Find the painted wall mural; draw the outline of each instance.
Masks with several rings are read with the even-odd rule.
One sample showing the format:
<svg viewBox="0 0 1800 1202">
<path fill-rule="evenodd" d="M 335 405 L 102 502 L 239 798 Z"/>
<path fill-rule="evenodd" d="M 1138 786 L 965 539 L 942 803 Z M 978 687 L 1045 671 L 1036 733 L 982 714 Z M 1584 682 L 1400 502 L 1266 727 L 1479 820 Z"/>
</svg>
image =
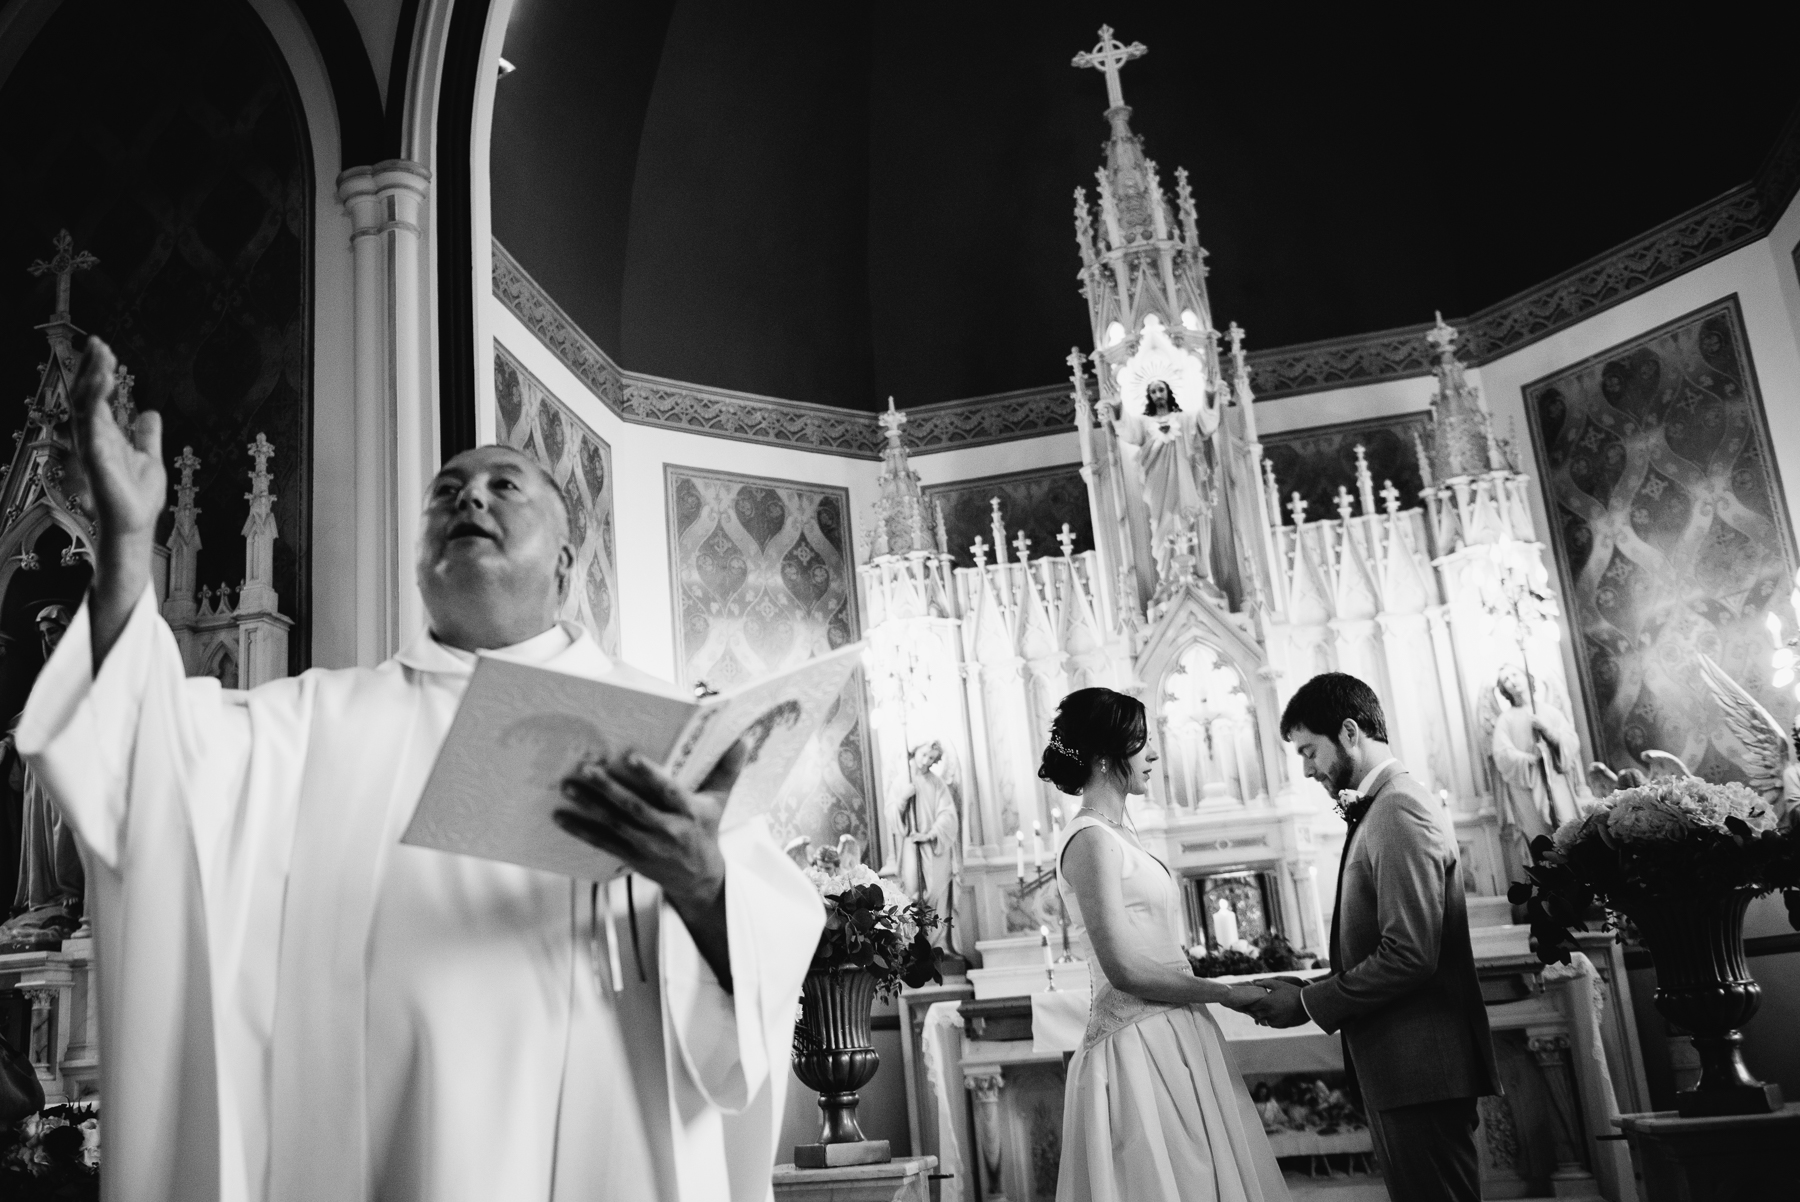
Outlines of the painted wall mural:
<svg viewBox="0 0 1800 1202">
<path fill-rule="evenodd" d="M 545 466 L 561 489 L 570 515 L 570 538 L 576 548 L 575 583 L 562 616 L 583 622 L 608 654 L 617 654 L 619 641 L 611 450 L 609 444 L 584 423 L 503 347 L 496 343 L 495 361 L 498 441 L 524 450 Z"/>
<path fill-rule="evenodd" d="M 1336 493 L 1340 486 L 1357 497 L 1355 446 L 1362 445 L 1378 493 L 1387 479 L 1398 489 L 1402 508 L 1417 507 L 1423 485 L 1413 441 L 1414 432 L 1424 435 L 1427 418 L 1422 412 L 1399 417 L 1262 435 L 1263 455 L 1272 464 L 1282 500 L 1282 521 L 1292 522 L 1286 506 L 1296 490 L 1307 504 L 1308 520 L 1336 517 Z"/>
<path fill-rule="evenodd" d="M 970 545 L 977 536 L 992 544 L 990 498 L 999 497 L 1009 540 L 1021 531 L 1030 539 L 1032 556 L 1060 553 L 1057 535 L 1066 521 L 1076 539 L 1072 549 L 1076 555 L 1094 546 L 1087 488 L 1079 473 L 1079 465 L 1071 465 L 925 487 L 922 491 L 928 503 L 935 500 L 943 507 L 949 549 L 958 567 L 972 567 Z"/>
<path fill-rule="evenodd" d="M 842 646 L 859 636 L 847 490 L 667 465 L 665 469 L 679 680 L 723 689 Z M 843 834 L 853 835 L 872 856 L 874 799 L 864 686 L 861 670 L 853 675 L 825 725 L 798 762 L 781 795 L 771 801 L 767 815 L 779 843 L 804 834 L 816 846 L 835 845 Z"/>
<path fill-rule="evenodd" d="M 1784 724 L 1793 719 L 1793 699 L 1769 687 L 1769 643 L 1763 620 L 1776 597 L 1784 597 L 1796 563 L 1792 531 L 1773 464 L 1768 433 L 1737 299 L 1733 295 L 1524 387 L 1532 437 L 1554 511 L 1551 532 L 1570 618 L 1580 645 L 1575 649 L 1598 756 L 1616 768 L 1636 763 L 1643 749 L 1672 751 L 1708 780 L 1744 780 L 1746 755 L 1718 719 L 1701 683 L 1696 654 L 1705 652 Z"/>
</svg>

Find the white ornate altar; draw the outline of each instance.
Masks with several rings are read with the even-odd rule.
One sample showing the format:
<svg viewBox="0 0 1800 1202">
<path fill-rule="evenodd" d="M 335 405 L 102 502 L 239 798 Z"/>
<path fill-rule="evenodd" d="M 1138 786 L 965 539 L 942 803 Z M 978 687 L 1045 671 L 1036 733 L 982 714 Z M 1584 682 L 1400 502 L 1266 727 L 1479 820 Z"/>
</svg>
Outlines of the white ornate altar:
<svg viewBox="0 0 1800 1202">
<path fill-rule="evenodd" d="M 890 410 L 871 558 L 860 570 L 869 624 L 868 679 L 880 782 L 903 780 L 908 749 L 940 741 L 960 787 L 964 856 L 955 917 L 958 950 L 978 955 L 967 1014 L 1044 988 L 1042 929 L 1076 962 L 1085 954 L 1080 930 L 1067 930 L 1044 857 L 1067 801 L 1035 775 L 1057 700 L 1075 688 L 1103 684 L 1141 697 L 1161 753 L 1155 785 L 1131 806 L 1143 843 L 1185 883 L 1184 945 L 1213 946 L 1203 902 L 1226 895 L 1234 922 L 1323 955 L 1344 827 L 1279 736 L 1282 703 L 1315 672 L 1343 670 L 1369 681 L 1383 701 L 1396 754 L 1444 801 L 1482 926 L 1475 939 L 1498 1032 L 1520 1032 L 1542 1105 L 1522 1101 L 1534 1125 L 1525 1131 L 1508 1101 L 1489 1107 L 1488 1181 L 1498 1197 L 1520 1195 L 1533 1157 L 1551 1156 L 1558 1195 L 1630 1197 L 1629 1175 L 1610 1146 L 1595 1143 L 1616 1103 L 1647 1105 L 1628 1002 L 1604 1005 L 1607 1061 L 1590 1057 L 1592 1009 L 1538 967 L 1502 896 L 1521 851 L 1509 815 L 1499 808 L 1489 751 L 1496 680 L 1504 664 L 1522 666 L 1539 694 L 1570 712 L 1549 587 L 1521 476 L 1456 354 L 1457 332 L 1440 321 L 1429 339 L 1438 358 L 1430 435 L 1416 445 L 1425 490 L 1414 499 L 1372 476 L 1361 453 L 1330 514 L 1309 515 L 1263 460 L 1241 330 L 1231 325 L 1226 349 L 1210 309 L 1191 187 L 1180 170 L 1173 205 L 1128 123 L 1117 67 L 1143 51 L 1102 34 L 1101 45 L 1075 62 L 1107 73 L 1111 135 L 1094 205 L 1077 190 L 1075 224 L 1094 350 L 1068 358 L 1095 549 L 1033 548 L 993 502 L 992 534 L 970 547 L 974 567 L 953 568 L 941 513 L 928 513 L 905 450 L 905 414 Z M 971 1031 L 962 1062 L 994 1178 L 984 1197 L 1044 1197 L 1043 1123 L 1060 1110 L 1061 1052 L 1032 1052 L 1016 1039 L 984 1040 Z M 1058 966 L 1058 988 L 1086 991 L 1085 963 Z M 1624 982 L 1611 950 L 1591 949 L 1605 980 Z M 1202 418 L 1173 418 L 1163 397 Z"/>
</svg>

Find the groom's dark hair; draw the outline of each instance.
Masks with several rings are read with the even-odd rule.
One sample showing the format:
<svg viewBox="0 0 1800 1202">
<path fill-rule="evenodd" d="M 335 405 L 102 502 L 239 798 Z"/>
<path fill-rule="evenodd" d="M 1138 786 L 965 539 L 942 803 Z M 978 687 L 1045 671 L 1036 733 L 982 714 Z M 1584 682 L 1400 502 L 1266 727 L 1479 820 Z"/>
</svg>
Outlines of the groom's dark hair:
<svg viewBox="0 0 1800 1202">
<path fill-rule="evenodd" d="M 1301 686 L 1289 701 L 1281 717 L 1280 729 L 1283 740 L 1289 739 L 1294 728 L 1304 726 L 1311 732 L 1338 740 L 1344 720 L 1354 720 L 1366 737 L 1382 742 L 1389 741 L 1381 704 L 1373 690 L 1359 678 L 1343 673 L 1332 672 L 1316 675 Z"/>
</svg>

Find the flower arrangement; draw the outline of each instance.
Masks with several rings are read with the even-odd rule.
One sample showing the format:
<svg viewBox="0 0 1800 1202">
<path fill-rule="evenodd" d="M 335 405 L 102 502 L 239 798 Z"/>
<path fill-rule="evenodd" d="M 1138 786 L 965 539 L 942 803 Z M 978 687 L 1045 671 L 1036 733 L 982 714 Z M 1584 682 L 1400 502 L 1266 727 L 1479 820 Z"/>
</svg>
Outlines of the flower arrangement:
<svg viewBox="0 0 1800 1202">
<path fill-rule="evenodd" d="M 1254 951 L 1249 953 L 1229 948 L 1201 955 L 1188 954 L 1194 975 L 1207 978 L 1238 975 L 1246 976 L 1288 972 L 1311 967 L 1312 957 L 1298 954 L 1281 934 L 1271 933 L 1257 940 Z"/>
<path fill-rule="evenodd" d="M 1791 823 L 1782 825 L 1762 798 L 1740 783 L 1711 784 L 1697 778 L 1669 776 L 1616 792 L 1564 823 L 1552 837 L 1541 836 L 1531 845 L 1535 863 L 1526 870 L 1531 880 L 1512 884 L 1508 899 L 1526 908 L 1539 956 L 1546 963 L 1568 963 L 1576 944 L 1570 932 L 1587 929 L 1584 918 L 1596 903 L 1608 912 L 1607 926 L 1628 930 L 1633 909 L 1669 900 L 1747 891 L 1757 895 L 1785 889 L 1791 921 L 1800 929 L 1800 833 Z"/>
<path fill-rule="evenodd" d="M 859 860 L 841 862 L 835 849 L 821 848 L 804 871 L 824 901 L 827 920 L 808 971 L 816 972 L 858 968 L 873 977 L 877 996 L 890 999 L 901 987 L 943 981 L 939 962 L 943 953 L 928 938 L 940 921 L 930 905 L 910 899 L 893 880 L 879 876 Z"/>
<path fill-rule="evenodd" d="M 99 1105 L 91 1103 L 50 1106 L 21 1120 L 11 1128 L 0 1132 L 0 1196 L 21 1198 L 98 1198 L 98 1174 L 100 1150 Z"/>
</svg>

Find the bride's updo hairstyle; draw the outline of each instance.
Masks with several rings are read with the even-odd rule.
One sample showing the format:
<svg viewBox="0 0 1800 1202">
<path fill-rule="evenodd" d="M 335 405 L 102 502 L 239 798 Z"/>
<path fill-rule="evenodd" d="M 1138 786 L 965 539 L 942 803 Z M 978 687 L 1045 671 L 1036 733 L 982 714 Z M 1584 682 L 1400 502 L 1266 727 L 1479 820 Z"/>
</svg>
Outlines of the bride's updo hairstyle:
<svg viewBox="0 0 1800 1202">
<path fill-rule="evenodd" d="M 1079 794 L 1086 786 L 1098 762 L 1110 774 L 1123 780 L 1129 759 L 1144 748 L 1148 737 L 1144 705 L 1134 697 L 1100 686 L 1073 691 L 1060 702 L 1051 729 L 1050 743 L 1044 750 L 1038 776 L 1066 794 Z"/>
</svg>

